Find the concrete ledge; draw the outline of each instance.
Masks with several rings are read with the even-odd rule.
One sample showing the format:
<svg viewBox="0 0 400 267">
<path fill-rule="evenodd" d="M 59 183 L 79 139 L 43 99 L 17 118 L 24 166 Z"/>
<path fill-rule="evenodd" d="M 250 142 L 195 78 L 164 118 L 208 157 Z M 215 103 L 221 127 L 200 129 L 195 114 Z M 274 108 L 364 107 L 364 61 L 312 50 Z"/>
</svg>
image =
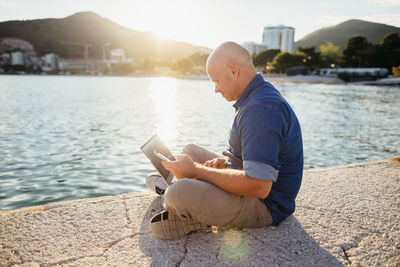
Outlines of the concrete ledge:
<svg viewBox="0 0 400 267">
<path fill-rule="evenodd" d="M 302 187 L 297 200 L 297 209 L 294 215 L 277 227 L 253 229 L 216 231 L 211 233 L 194 233 L 179 241 L 165 241 L 155 238 L 149 230 L 149 218 L 162 209 L 160 198 L 150 193 L 131 193 L 123 195 L 52 203 L 44 206 L 3 212 L 0 213 L 0 266 L 16 265 L 21 266 L 146 266 L 151 265 L 160 266 L 201 266 L 220 265 L 260 266 L 283 265 L 303 266 L 318 265 L 326 266 L 347 265 L 375 265 L 400 266 L 400 159 L 310 170 L 305 172 Z"/>
</svg>

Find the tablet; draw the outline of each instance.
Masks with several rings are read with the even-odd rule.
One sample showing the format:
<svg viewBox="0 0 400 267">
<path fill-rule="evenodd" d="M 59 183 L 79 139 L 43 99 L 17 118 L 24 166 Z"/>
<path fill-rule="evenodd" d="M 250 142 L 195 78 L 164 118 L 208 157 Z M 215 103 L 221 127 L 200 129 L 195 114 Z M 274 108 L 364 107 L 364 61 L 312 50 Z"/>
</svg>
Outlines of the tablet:
<svg viewBox="0 0 400 267">
<path fill-rule="evenodd" d="M 166 146 L 161 140 L 158 135 L 155 135 L 147 141 L 140 149 L 150 161 L 155 168 L 159 173 L 163 179 L 167 182 L 168 186 L 171 183 L 173 176 L 168 170 L 164 168 L 161 162 L 163 157 L 164 157 L 172 161 L 176 160 L 175 158 Z M 160 154 L 163 156 L 157 155 L 155 154 Z"/>
</svg>

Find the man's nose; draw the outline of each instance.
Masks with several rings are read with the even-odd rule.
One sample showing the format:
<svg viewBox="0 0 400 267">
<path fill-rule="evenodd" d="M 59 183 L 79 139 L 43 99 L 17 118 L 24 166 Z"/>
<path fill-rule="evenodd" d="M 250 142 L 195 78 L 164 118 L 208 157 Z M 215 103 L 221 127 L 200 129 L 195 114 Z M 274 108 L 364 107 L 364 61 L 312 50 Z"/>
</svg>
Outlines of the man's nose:
<svg viewBox="0 0 400 267">
<path fill-rule="evenodd" d="M 215 91 L 214 89 L 215 93 L 221 92 L 219 90 L 219 88 L 216 84 L 215 87 Z"/>
</svg>

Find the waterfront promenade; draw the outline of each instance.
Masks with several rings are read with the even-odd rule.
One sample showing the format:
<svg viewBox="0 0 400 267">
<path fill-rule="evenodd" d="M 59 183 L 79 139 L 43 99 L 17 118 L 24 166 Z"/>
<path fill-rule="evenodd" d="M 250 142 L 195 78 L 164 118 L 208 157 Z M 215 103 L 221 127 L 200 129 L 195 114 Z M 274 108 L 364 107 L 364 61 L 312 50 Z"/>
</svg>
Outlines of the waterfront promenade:
<svg viewBox="0 0 400 267">
<path fill-rule="evenodd" d="M 181 240 L 175 241 L 165 241 L 155 238 L 149 229 L 149 219 L 162 208 L 160 198 L 151 193 L 130 193 L 122 195 L 54 203 L 39 207 L 0 212 L 0 266 L 18 265 L 23 266 L 160 266 L 271 266 L 279 265 L 288 266 L 327 266 L 348 265 L 375 266 L 379 265 L 398 266 L 400 262 L 400 158 L 388 160 L 310 170 L 305 171 L 303 182 L 297 201 L 297 208 L 294 214 L 277 227 L 237 230 L 215 230 L 210 233 L 194 233 Z"/>
</svg>

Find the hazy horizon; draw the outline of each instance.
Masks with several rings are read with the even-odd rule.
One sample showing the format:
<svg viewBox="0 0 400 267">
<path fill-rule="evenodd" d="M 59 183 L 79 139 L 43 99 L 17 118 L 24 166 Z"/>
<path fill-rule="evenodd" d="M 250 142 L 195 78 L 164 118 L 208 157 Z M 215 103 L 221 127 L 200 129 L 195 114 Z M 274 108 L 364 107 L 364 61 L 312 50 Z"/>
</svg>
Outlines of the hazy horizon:
<svg viewBox="0 0 400 267">
<path fill-rule="evenodd" d="M 207 0 L 202 1 L 190 0 L 181 2 L 177 0 L 165 1 L 154 0 L 143 2 L 136 0 L 116 0 L 112 2 L 89 0 L 77 1 L 39 0 L 35 1 L 23 0 L 0 0 L 0 21 L 19 20 L 28 20 L 50 18 L 63 18 L 84 11 L 91 11 L 97 14 L 125 27 L 140 31 L 151 32 L 162 38 L 167 38 L 192 44 L 212 48 L 227 40 L 238 42 L 261 42 L 262 28 L 269 25 L 284 25 L 294 27 L 296 41 L 308 34 L 321 28 L 335 25 L 349 19 L 360 19 L 400 27 L 400 0 L 356 0 L 351 2 L 343 0 L 314 2 L 310 0 L 281 2 L 275 1 L 249 0 L 244 3 L 240 2 L 235 3 L 225 0 L 214 2 Z"/>
</svg>

